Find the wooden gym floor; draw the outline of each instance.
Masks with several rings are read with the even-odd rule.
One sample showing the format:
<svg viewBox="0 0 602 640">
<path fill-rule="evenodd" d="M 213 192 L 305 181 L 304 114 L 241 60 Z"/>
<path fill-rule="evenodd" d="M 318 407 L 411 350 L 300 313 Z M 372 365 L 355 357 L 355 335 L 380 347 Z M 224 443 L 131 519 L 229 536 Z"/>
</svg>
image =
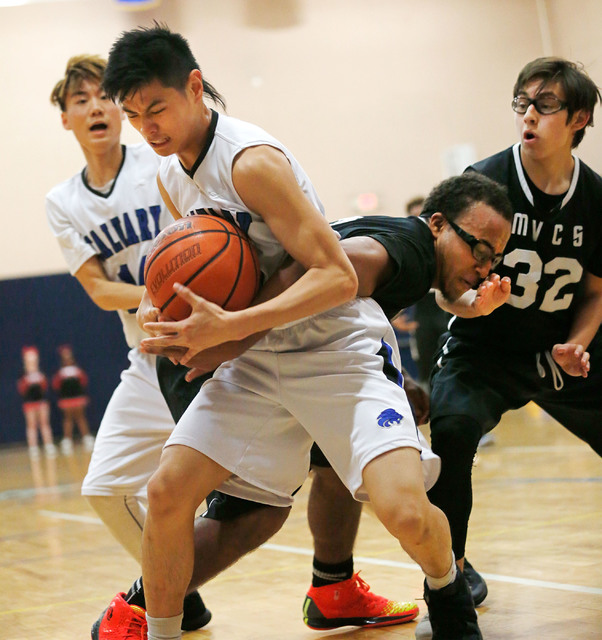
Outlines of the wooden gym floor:
<svg viewBox="0 0 602 640">
<path fill-rule="evenodd" d="M 534 406 L 507 414 L 495 433 L 495 444 L 481 448 L 474 473 L 475 499 L 467 556 L 488 581 L 489 596 L 479 611 L 482 631 L 487 640 L 581 640 L 602 638 L 602 462 L 594 453 Z M 116 543 L 78 493 L 88 460 L 80 447 L 72 458 L 42 459 L 33 467 L 24 447 L 0 450 L 0 640 L 87 640 L 90 626 L 118 590 L 126 590 L 140 572 L 136 564 Z M 284 529 L 267 544 L 203 588 L 202 594 L 214 617 L 206 629 L 185 635 L 186 640 L 385 640 L 414 637 L 415 623 L 370 630 L 348 628 L 327 632 L 311 631 L 302 624 L 301 609 L 304 595 L 310 583 L 312 547 L 305 514 L 307 490 L 305 486 Z M 356 568 L 377 593 L 404 600 L 417 599 L 423 614 L 426 608 L 421 598 L 422 574 L 373 516 L 365 508 L 356 549 Z"/>
</svg>

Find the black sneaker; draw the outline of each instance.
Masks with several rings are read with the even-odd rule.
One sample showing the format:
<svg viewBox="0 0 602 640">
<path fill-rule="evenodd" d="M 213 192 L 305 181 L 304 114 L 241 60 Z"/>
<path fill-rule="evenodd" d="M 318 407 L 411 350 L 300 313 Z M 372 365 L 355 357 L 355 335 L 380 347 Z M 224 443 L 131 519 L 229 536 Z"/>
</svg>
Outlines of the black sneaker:
<svg viewBox="0 0 602 640">
<path fill-rule="evenodd" d="M 182 631 L 192 631 L 203 627 L 208 624 L 212 616 L 211 612 L 205 606 L 200 594 L 195 591 L 185 597 L 183 605 L 183 619 L 181 625 Z"/>
<path fill-rule="evenodd" d="M 488 594 L 487 584 L 483 578 L 465 558 L 464 563 L 464 568 L 463 572 L 471 591 L 475 607 L 478 607 L 484 601 Z"/>
<path fill-rule="evenodd" d="M 439 590 L 431 590 L 424 580 L 424 597 L 427 604 L 433 640 L 482 640 L 482 635 L 479 629 L 475 608 L 470 589 L 462 572 L 457 571 L 454 582 Z"/>
</svg>

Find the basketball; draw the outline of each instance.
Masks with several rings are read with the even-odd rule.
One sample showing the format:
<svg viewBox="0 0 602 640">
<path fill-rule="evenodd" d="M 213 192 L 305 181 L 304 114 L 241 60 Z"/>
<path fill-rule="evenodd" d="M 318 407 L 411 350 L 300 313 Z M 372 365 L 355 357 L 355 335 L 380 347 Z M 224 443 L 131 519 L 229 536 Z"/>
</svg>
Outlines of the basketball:
<svg viewBox="0 0 602 640">
<path fill-rule="evenodd" d="M 256 251 L 252 243 L 239 227 L 222 218 L 208 215 L 200 215 L 182 218 L 169 225 L 158 234 L 146 259 L 144 271 L 144 281 L 152 302 L 165 315 L 174 320 L 180 320 L 190 315 L 191 307 L 172 289 L 175 283 L 183 284 L 196 294 L 230 311 L 247 308 L 259 290 L 260 272 Z"/>
</svg>

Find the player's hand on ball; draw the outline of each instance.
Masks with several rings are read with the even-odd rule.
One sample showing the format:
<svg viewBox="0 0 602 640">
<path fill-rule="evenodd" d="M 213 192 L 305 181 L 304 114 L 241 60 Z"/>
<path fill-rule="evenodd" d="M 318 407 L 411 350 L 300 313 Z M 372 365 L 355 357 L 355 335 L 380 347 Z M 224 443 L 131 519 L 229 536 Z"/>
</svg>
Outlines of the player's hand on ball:
<svg viewBox="0 0 602 640">
<path fill-rule="evenodd" d="M 182 320 L 173 322 L 149 322 L 144 325 L 143 329 L 153 337 L 144 340 L 146 345 L 165 347 L 179 346 L 188 348 L 194 353 L 201 351 L 236 338 L 234 317 L 236 313 L 223 310 L 220 306 L 194 294 L 190 289 L 179 284 L 174 284 L 174 291 L 189 304 L 192 310 L 189 316 Z"/>
<path fill-rule="evenodd" d="M 141 329 L 145 330 L 144 325 L 150 322 L 155 322 L 159 320 L 160 310 L 156 307 L 154 305 L 151 300 L 147 290 L 145 289 L 144 293 L 136 313 L 136 320 Z"/>
<path fill-rule="evenodd" d="M 589 352 L 585 351 L 582 345 L 576 344 L 568 343 L 566 344 L 558 344 L 553 347 L 552 354 L 553 358 L 558 365 L 569 375 L 577 377 L 587 377 L 590 369 L 590 356 Z"/>
<path fill-rule="evenodd" d="M 140 344 L 140 350 L 147 354 L 161 356 L 169 358 L 174 364 L 180 364 L 182 359 L 187 355 L 188 349 L 184 347 L 175 346 L 169 347 L 162 347 L 154 345 L 152 342 L 147 343 L 148 339 L 143 339 Z"/>
<path fill-rule="evenodd" d="M 475 298 L 472 304 L 479 315 L 488 315 L 497 308 L 507 302 L 509 298 L 511 290 L 511 282 L 508 277 L 500 278 L 499 274 L 492 273 L 480 284 L 477 290 Z"/>
</svg>

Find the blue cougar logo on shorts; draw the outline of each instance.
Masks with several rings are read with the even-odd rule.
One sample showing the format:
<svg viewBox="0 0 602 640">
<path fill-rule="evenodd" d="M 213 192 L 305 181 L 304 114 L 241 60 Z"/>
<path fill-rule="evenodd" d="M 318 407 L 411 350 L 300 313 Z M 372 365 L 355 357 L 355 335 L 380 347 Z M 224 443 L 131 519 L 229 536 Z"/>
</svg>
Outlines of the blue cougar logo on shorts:
<svg viewBox="0 0 602 640">
<path fill-rule="evenodd" d="M 396 424 L 400 424 L 403 419 L 403 416 L 393 409 L 391 408 L 385 410 L 379 415 L 378 420 L 378 424 L 382 427 L 386 428 L 390 428 Z"/>
</svg>

